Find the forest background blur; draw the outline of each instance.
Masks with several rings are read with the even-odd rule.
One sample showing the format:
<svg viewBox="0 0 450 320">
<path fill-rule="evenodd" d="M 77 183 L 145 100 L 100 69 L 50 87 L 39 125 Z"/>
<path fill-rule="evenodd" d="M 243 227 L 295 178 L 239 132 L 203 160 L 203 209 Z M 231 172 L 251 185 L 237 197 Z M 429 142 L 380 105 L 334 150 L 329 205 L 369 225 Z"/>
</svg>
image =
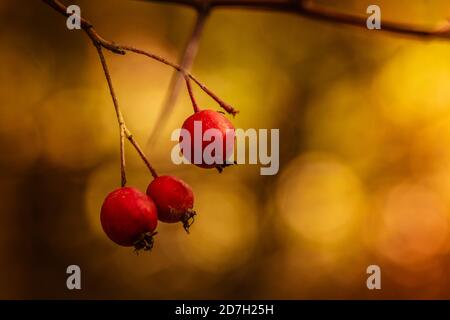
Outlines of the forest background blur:
<svg viewBox="0 0 450 320">
<path fill-rule="evenodd" d="M 280 173 L 275 176 L 260 176 L 258 166 L 244 165 L 228 168 L 221 174 L 191 166 L 175 166 L 170 159 L 170 134 L 192 111 L 187 93 L 183 90 L 174 111 L 147 154 L 159 172 L 178 175 L 194 188 L 198 218 L 187 236 L 179 225 L 159 224 L 154 252 L 135 255 L 132 250 L 115 245 L 103 233 L 98 216 L 103 198 L 120 184 L 118 130 L 111 99 L 94 46 L 82 31 L 68 31 L 63 17 L 40 1 L 0 1 L 0 189 L 0 298 L 122 298 L 126 299 L 183 298 L 259 299 L 350 298 L 450 298 L 449 258 L 450 246 L 450 41 L 426 41 L 306 19 L 290 14 L 233 9 L 218 9 L 208 18 L 192 72 L 226 101 L 241 111 L 232 121 L 239 128 L 280 128 Z M 195 21 L 194 11 L 181 6 L 135 1 L 74 1 L 104 38 L 146 49 L 177 62 Z M 148 139 L 164 100 L 173 70 L 166 66 L 132 54 L 120 56 L 105 52 L 114 85 L 128 125 L 143 146 Z M 424 1 L 376 1 L 382 9 L 382 19 L 432 27 L 450 17 L 449 0 Z M 135 152 L 127 144 L 128 184 L 144 189 L 152 178 Z M 364 16 L 370 1 L 316 1 L 330 8 Z M 66 266 L 78 264 L 82 271 L 82 291 L 66 290 Z M 382 267 L 382 291 L 366 289 L 366 268 L 373 263 Z M 201 107 L 218 109 L 217 104 L 197 88 L 193 88 Z"/>
</svg>

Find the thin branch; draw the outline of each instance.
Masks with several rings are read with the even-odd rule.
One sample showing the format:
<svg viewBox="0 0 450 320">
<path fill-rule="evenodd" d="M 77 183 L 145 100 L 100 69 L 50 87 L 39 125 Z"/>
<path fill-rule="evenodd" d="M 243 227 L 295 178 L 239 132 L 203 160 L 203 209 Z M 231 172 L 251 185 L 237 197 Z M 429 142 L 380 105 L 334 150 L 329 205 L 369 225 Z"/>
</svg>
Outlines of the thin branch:
<svg viewBox="0 0 450 320">
<path fill-rule="evenodd" d="M 235 109 L 230 105 L 224 101 L 220 98 L 213 92 L 195 77 L 177 64 L 171 62 L 164 58 L 160 56 L 147 51 L 142 50 L 131 46 L 125 45 L 118 45 L 121 49 L 143 55 L 167 65 L 182 73 L 182 74 L 187 76 L 195 82 L 199 87 L 222 107 L 226 112 L 235 116 L 239 111 Z"/>
<path fill-rule="evenodd" d="M 177 64 L 173 63 L 162 57 L 153 53 L 130 46 L 117 44 L 111 41 L 107 41 L 98 34 L 91 23 L 85 19 L 80 17 L 81 19 L 81 26 L 96 46 L 100 46 L 112 52 L 119 54 L 124 54 L 128 51 L 143 55 L 167 65 L 189 77 L 206 93 L 212 97 L 224 110 L 233 115 L 239 112 L 233 108 L 222 100 L 191 74 L 182 67 Z M 66 13 L 67 7 L 57 0 L 41 0 L 50 6 L 60 13 L 67 17 L 70 16 Z"/>
<path fill-rule="evenodd" d="M 230 105 L 224 101 L 220 98 L 202 83 L 196 78 L 190 74 L 186 74 L 191 79 L 205 92 L 221 106 L 226 112 L 235 116 L 239 111 L 235 109 Z"/>
<path fill-rule="evenodd" d="M 169 116 L 174 108 L 185 77 L 183 73 L 179 72 L 175 72 L 172 77 L 169 87 L 167 96 L 155 123 L 156 123 L 154 127 L 147 143 L 148 148 L 156 139 L 169 118 Z M 197 13 L 196 21 L 192 32 L 183 51 L 183 54 L 180 63 L 181 68 L 190 71 L 197 53 L 201 37 L 209 12 L 209 10 L 202 10 Z"/>
<path fill-rule="evenodd" d="M 339 12 L 317 4 L 310 0 L 287 0 L 283 1 L 277 0 L 213 0 L 206 1 L 210 10 L 217 8 L 239 8 L 259 10 L 266 10 L 290 13 L 295 14 L 316 20 L 353 26 L 360 27 L 367 30 L 366 23 L 367 17 Z M 376 31 L 387 32 L 400 35 L 409 36 L 425 39 L 450 39 L 450 28 L 436 28 L 432 30 L 423 29 L 417 26 L 408 24 L 404 24 L 388 21 L 382 21 L 382 29 Z M 149 2 L 168 3 L 186 5 L 197 10 L 205 5 L 205 0 L 143 0 Z"/>
<path fill-rule="evenodd" d="M 93 25 L 87 20 L 80 16 L 80 21 L 81 27 L 91 39 L 94 43 L 100 45 L 106 49 L 118 54 L 124 54 L 126 52 L 112 42 L 106 40 L 99 35 L 93 27 Z M 68 17 L 72 15 L 67 13 L 67 7 L 57 0 L 41 0 L 47 4 L 61 14 Z"/>
<path fill-rule="evenodd" d="M 125 125 L 123 116 L 120 110 L 116 95 L 113 87 L 112 82 L 106 61 L 100 45 L 96 45 L 96 47 L 102 66 L 108 85 L 111 97 L 112 97 L 114 107 L 119 126 L 120 134 L 120 158 L 121 180 L 121 186 L 124 187 L 127 181 L 126 176 L 126 166 L 124 145 L 125 133 Z"/>
<path fill-rule="evenodd" d="M 142 149 L 137 142 L 132 134 L 125 125 L 124 131 L 127 138 L 134 147 L 138 153 L 141 158 L 144 162 L 151 173 L 154 179 L 158 177 L 158 175 L 156 171 L 150 163 L 148 159 L 146 157 Z"/>
<path fill-rule="evenodd" d="M 200 110 L 194 96 L 192 88 L 189 77 L 185 75 L 185 80 L 188 92 L 192 103 L 193 107 L 195 113 L 199 112 Z"/>
<path fill-rule="evenodd" d="M 366 25 L 367 17 L 363 17 L 342 13 L 336 12 L 327 8 L 313 4 L 312 1 L 304 1 L 298 12 L 300 14 L 313 19 L 361 27 L 368 30 Z M 443 32 L 442 29 L 425 30 L 413 25 L 404 24 L 386 21 L 382 21 L 381 29 L 376 31 L 382 31 L 400 35 L 409 36 L 427 39 L 435 38 L 436 39 L 450 39 L 450 32 Z"/>
<path fill-rule="evenodd" d="M 123 187 L 125 186 L 127 182 L 126 173 L 126 167 L 125 148 L 125 127 L 122 122 L 122 125 L 120 125 L 120 149 L 121 177 L 121 186 Z"/>
<path fill-rule="evenodd" d="M 150 171 L 153 177 L 155 178 L 158 176 L 155 170 L 151 165 L 142 150 L 125 124 L 123 116 L 119 106 L 118 102 L 113 86 L 111 78 L 109 71 L 102 49 L 101 45 L 97 44 L 96 47 L 103 69 L 108 85 L 113 102 L 117 118 L 119 124 L 120 134 L 120 145 L 121 167 L 121 178 L 122 176 L 121 185 L 122 187 L 126 185 L 126 168 L 125 157 L 124 142 L 125 136 L 135 148 L 139 155 L 142 159 Z"/>
</svg>

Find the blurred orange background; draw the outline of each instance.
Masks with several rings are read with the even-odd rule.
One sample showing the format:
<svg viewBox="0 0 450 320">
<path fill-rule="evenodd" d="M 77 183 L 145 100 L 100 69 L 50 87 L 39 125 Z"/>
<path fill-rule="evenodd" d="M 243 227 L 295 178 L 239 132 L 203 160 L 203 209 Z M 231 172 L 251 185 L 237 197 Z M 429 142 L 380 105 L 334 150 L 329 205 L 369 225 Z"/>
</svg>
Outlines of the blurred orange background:
<svg viewBox="0 0 450 320">
<path fill-rule="evenodd" d="M 245 165 L 228 168 L 221 174 L 191 166 L 175 166 L 170 159 L 170 134 L 192 113 L 187 91 L 182 90 L 174 112 L 166 115 L 168 121 L 147 154 L 159 172 L 178 175 L 194 187 L 198 217 L 188 236 L 179 225 L 159 224 L 154 251 L 138 255 L 111 242 L 102 231 L 99 219 L 100 207 L 105 196 L 120 185 L 118 129 L 113 106 L 94 46 L 82 31 L 68 31 L 63 17 L 40 1 L 0 1 L 0 9 L 0 140 L 0 298 L 62 298 L 183 299 L 211 298 L 298 299 L 450 298 L 449 266 L 450 262 L 450 125 L 450 42 L 421 40 L 310 20 L 290 14 L 233 9 L 215 10 L 208 19 L 192 72 L 218 95 L 241 111 L 232 121 L 239 128 L 280 128 L 280 173 L 275 176 L 259 176 L 259 166 Z M 140 1 L 74 1 L 103 37 L 153 52 L 177 62 L 195 19 L 194 11 L 184 7 Z M 173 69 L 135 54 L 120 56 L 105 52 L 115 87 L 127 124 L 139 142 L 145 145 L 166 96 Z M 382 18 L 432 28 L 450 18 L 449 0 L 383 1 L 376 1 L 382 7 Z M 144 190 L 152 178 L 133 149 L 127 143 L 128 183 Z M 363 15 L 371 1 L 329 1 L 316 1 L 336 10 Z M 82 269 L 82 291 L 69 291 L 66 287 L 66 266 L 77 263 Z M 368 290 L 366 268 L 373 263 L 382 267 L 382 290 Z M 215 102 L 195 86 L 195 92 L 201 106 L 217 109 Z"/>
</svg>

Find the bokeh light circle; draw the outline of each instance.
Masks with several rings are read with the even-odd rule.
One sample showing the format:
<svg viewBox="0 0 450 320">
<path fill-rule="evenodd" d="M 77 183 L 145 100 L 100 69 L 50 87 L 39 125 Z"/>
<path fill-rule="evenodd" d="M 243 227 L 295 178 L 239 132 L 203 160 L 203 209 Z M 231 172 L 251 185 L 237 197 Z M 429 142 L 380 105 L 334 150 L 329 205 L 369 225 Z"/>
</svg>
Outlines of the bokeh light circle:
<svg viewBox="0 0 450 320">
<path fill-rule="evenodd" d="M 193 186 L 195 194 L 195 210 L 199 213 L 188 237 L 184 234 L 178 233 L 179 244 L 190 263 L 203 270 L 217 273 L 224 272 L 245 262 L 252 253 L 252 249 L 256 244 L 257 219 L 256 214 L 259 208 L 251 190 L 237 180 L 219 179 L 214 177 L 197 181 Z"/>
<path fill-rule="evenodd" d="M 117 149 L 118 141 L 118 131 L 112 104 L 108 99 L 107 93 L 101 95 L 97 90 L 89 89 L 75 88 L 58 91 L 43 103 L 37 116 L 42 134 L 45 156 L 52 163 L 59 166 L 70 168 L 85 168 L 94 165 L 100 161 L 109 153 Z"/>
<path fill-rule="evenodd" d="M 377 233 L 377 248 L 379 253 L 394 263 L 406 267 L 413 267 L 418 264 L 424 263 L 435 258 L 445 250 L 445 244 L 448 238 L 449 220 L 446 207 L 438 195 L 431 190 L 419 184 L 405 183 L 394 186 L 388 191 L 385 200 L 381 207 L 382 224 L 380 229 L 372 231 Z"/>
<path fill-rule="evenodd" d="M 325 245 L 338 244 L 346 239 L 356 228 L 361 215 L 364 209 L 363 202 L 364 193 L 360 182 L 355 174 L 347 167 L 328 155 L 315 153 L 311 153 L 302 156 L 292 161 L 279 179 L 279 185 L 277 193 L 279 212 L 286 222 L 295 232 L 311 241 Z"/>
</svg>

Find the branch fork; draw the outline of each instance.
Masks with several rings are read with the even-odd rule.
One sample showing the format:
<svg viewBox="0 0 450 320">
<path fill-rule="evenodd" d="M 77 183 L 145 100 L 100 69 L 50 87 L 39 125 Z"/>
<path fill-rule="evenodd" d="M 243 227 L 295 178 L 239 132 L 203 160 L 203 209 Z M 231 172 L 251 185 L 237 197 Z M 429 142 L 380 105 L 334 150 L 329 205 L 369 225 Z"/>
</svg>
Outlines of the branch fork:
<svg viewBox="0 0 450 320">
<path fill-rule="evenodd" d="M 126 173 L 125 148 L 124 146 L 126 138 L 133 146 L 142 159 L 154 178 L 158 176 L 155 169 L 152 166 L 139 145 L 126 125 L 115 93 L 107 63 L 103 52 L 103 48 L 116 54 L 125 55 L 127 51 L 146 56 L 169 66 L 182 73 L 186 80 L 188 86 L 188 90 L 195 110 L 199 110 L 194 98 L 190 82 L 192 80 L 206 93 L 214 99 L 223 109 L 231 114 L 235 115 L 237 111 L 222 100 L 202 83 L 196 78 L 182 67 L 162 57 L 147 51 L 142 50 L 131 46 L 121 45 L 111 41 L 106 40 L 98 34 L 94 28 L 92 23 L 82 17 L 79 17 L 82 28 L 91 40 L 97 51 L 105 76 L 113 102 L 119 127 L 120 139 L 121 187 L 125 186 L 127 182 Z M 67 7 L 57 0 L 41 0 L 66 17 L 72 16 L 67 11 Z"/>
</svg>

